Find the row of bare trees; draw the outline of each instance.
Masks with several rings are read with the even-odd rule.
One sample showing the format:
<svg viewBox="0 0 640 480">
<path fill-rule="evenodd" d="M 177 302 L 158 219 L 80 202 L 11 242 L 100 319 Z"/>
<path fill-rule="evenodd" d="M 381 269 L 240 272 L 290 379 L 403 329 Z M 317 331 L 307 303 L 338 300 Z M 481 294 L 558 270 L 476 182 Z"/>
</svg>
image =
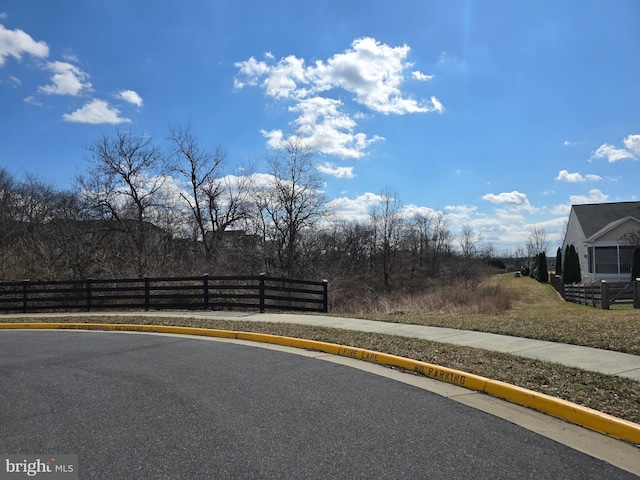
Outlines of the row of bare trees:
<svg viewBox="0 0 640 480">
<path fill-rule="evenodd" d="M 253 165 L 232 165 L 224 148 L 205 149 L 189 126 L 171 128 L 163 148 L 150 137 L 122 130 L 101 138 L 87 147 L 87 169 L 78 176 L 74 189 L 61 191 L 30 175 L 18 182 L 6 170 L 0 170 L 0 255 L 2 280 L 126 277 L 214 274 L 255 274 L 261 272 L 292 277 L 328 278 L 335 286 L 363 285 L 382 289 L 402 285 L 420 287 L 430 278 L 463 276 L 466 284 L 478 275 L 474 266 L 482 264 L 473 231 L 466 226 L 459 238 L 453 236 L 442 213 L 423 213 L 407 218 L 398 193 L 387 187 L 364 220 L 350 221 L 333 216 L 322 190 L 325 181 L 317 168 L 312 151 L 302 142 L 289 140 L 267 158 L 268 172 L 257 174 Z"/>
</svg>

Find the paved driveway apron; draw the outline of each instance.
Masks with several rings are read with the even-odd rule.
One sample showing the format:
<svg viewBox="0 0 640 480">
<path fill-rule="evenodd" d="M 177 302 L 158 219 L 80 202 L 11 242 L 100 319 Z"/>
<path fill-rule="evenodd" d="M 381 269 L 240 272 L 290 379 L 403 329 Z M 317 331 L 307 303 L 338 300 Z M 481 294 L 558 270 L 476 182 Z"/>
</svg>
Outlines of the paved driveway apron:
<svg viewBox="0 0 640 480">
<path fill-rule="evenodd" d="M 434 479 L 629 479 L 638 477 L 508 422 L 415 387 L 341 365 L 278 351 L 187 337 L 95 332 L 47 331 L 1 331 L 0 336 L 0 453 L 79 454 L 80 479 L 250 479 L 254 478 L 301 479 L 345 478 Z"/>
</svg>

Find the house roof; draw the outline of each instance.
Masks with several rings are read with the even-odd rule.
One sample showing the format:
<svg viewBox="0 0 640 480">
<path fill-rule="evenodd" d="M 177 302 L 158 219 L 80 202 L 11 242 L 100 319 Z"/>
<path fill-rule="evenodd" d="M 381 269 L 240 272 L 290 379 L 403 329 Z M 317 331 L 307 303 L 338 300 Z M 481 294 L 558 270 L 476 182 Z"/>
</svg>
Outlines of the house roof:
<svg viewBox="0 0 640 480">
<path fill-rule="evenodd" d="M 572 208 L 582 228 L 585 238 L 591 237 L 608 225 L 621 219 L 628 217 L 640 218 L 640 202 L 619 202 L 615 203 L 583 204 L 577 205 L 573 205 Z"/>
</svg>

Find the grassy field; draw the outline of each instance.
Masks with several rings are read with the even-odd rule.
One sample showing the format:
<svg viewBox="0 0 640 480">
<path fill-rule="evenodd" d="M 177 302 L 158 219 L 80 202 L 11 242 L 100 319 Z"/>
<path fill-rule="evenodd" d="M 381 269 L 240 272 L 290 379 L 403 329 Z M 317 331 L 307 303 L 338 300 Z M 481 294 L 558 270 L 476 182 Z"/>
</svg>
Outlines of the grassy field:
<svg viewBox="0 0 640 480">
<path fill-rule="evenodd" d="M 528 277 L 514 278 L 511 273 L 494 277 L 491 281 L 497 283 L 500 291 L 514 299 L 510 309 L 498 315 L 464 315 L 413 313 L 402 312 L 393 314 L 357 315 L 361 318 L 383 321 L 454 328 L 502 334 L 599 348 L 640 355 L 640 309 L 634 309 L 629 305 L 615 305 L 609 310 L 564 302 L 550 284 L 541 284 Z"/>
<path fill-rule="evenodd" d="M 97 316 L 82 316 L 57 317 L 55 321 L 129 323 L 191 326 L 265 333 L 318 340 L 380 351 L 461 370 L 506 382 L 573 402 L 640 424 L 640 382 L 497 352 L 402 337 L 292 324 L 261 323 L 225 320 L 130 316 L 104 317 Z M 500 287 L 514 296 L 511 309 L 498 315 L 448 315 L 407 313 L 368 316 L 377 320 L 468 329 L 584 345 L 636 354 L 640 354 L 640 311 L 627 308 L 608 311 L 585 306 L 564 303 L 549 285 L 542 285 L 528 278 L 515 278 L 505 275 L 492 281 L 501 281 Z M 48 321 L 42 317 L 14 317 L 5 321 Z"/>
</svg>

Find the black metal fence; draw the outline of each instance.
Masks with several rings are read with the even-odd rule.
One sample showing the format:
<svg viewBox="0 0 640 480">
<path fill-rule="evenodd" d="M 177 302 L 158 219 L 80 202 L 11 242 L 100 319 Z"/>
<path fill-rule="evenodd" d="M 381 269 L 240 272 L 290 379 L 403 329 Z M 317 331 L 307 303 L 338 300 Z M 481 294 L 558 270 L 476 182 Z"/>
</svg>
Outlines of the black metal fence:
<svg viewBox="0 0 640 480">
<path fill-rule="evenodd" d="M 129 279 L 94 279 L 63 281 L 42 281 L 0 282 L 0 313 L 20 312 L 24 313 L 81 310 L 89 312 L 111 309 L 143 309 L 147 311 L 156 309 L 219 310 L 257 310 L 262 313 L 268 310 L 317 312 L 328 313 L 328 282 L 291 279 L 265 276 L 204 276 L 197 277 L 153 278 Z"/>
</svg>

